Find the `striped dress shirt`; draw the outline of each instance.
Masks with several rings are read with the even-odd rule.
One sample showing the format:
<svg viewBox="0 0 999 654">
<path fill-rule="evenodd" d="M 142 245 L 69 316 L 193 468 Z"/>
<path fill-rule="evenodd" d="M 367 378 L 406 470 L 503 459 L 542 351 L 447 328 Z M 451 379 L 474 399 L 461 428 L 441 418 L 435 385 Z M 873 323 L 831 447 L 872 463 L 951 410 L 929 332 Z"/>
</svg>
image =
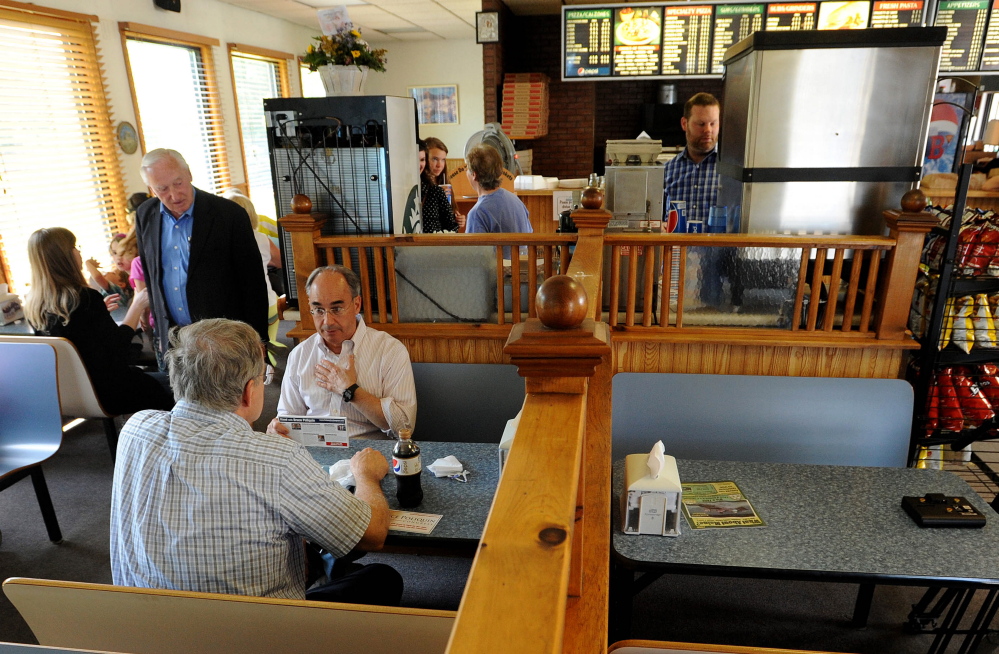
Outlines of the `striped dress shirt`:
<svg viewBox="0 0 999 654">
<path fill-rule="evenodd" d="M 294 599 L 305 599 L 306 570 L 303 537 L 341 557 L 358 544 L 371 519 L 371 508 L 330 478 L 303 446 L 287 438 L 254 432 L 244 418 L 181 400 L 171 412 L 147 411 L 136 413 L 121 430 L 113 479 L 110 550 L 113 581 L 116 585 Z"/>
</svg>

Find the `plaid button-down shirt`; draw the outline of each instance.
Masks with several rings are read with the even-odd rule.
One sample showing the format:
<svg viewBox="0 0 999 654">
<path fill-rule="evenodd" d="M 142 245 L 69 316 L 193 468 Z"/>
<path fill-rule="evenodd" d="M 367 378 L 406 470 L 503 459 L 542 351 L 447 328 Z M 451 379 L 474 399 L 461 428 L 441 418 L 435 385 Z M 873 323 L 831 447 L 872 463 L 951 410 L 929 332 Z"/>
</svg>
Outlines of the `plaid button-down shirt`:
<svg viewBox="0 0 999 654">
<path fill-rule="evenodd" d="M 716 170 L 717 156 L 717 149 L 708 154 L 700 163 L 695 163 L 688 157 L 686 147 L 681 153 L 664 165 L 664 188 L 665 198 L 672 201 L 686 201 L 686 217 L 687 221 L 699 219 L 703 221 L 706 231 L 710 208 L 716 203 L 719 180 Z M 664 218 L 669 210 L 668 205 L 664 203 Z"/>
<path fill-rule="evenodd" d="M 370 507 L 336 483 L 298 442 L 275 435 L 255 433 L 245 419 L 233 414 L 181 400 L 171 412 L 145 411 L 135 414 L 121 430 L 112 491 L 110 552 L 113 582 L 117 585 L 294 599 L 305 599 L 304 537 L 339 556 L 345 556 L 361 539 L 370 521 Z"/>
</svg>

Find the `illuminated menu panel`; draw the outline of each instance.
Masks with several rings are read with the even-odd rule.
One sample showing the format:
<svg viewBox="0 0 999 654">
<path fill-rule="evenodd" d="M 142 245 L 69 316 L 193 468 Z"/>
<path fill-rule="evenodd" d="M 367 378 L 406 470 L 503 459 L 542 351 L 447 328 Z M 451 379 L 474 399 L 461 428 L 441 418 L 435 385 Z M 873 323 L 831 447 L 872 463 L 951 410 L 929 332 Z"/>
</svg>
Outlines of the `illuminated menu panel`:
<svg viewBox="0 0 999 654">
<path fill-rule="evenodd" d="M 981 63 L 979 70 L 999 70 L 999 0 L 994 0 L 991 6 L 989 22 L 984 44 Z"/>
<path fill-rule="evenodd" d="M 940 0 L 934 25 L 947 27 L 947 36 L 943 46 L 940 63 L 940 71 L 961 71 L 976 70 L 981 56 L 985 31 L 989 10 L 990 0 Z"/>
<path fill-rule="evenodd" d="M 714 18 L 711 72 L 719 74 L 724 73 L 724 66 L 722 62 L 727 49 L 748 36 L 754 32 L 763 30 L 764 4 L 741 4 L 737 5 L 716 5 Z"/>
<path fill-rule="evenodd" d="M 917 27 L 922 25 L 924 9 L 923 0 L 876 0 L 873 4 L 873 9 L 870 27 L 875 28 Z"/>
<path fill-rule="evenodd" d="M 769 31 L 790 31 L 811 30 L 815 29 L 817 3 L 773 3 L 767 5 L 767 15 L 765 29 Z"/>
<path fill-rule="evenodd" d="M 613 62 L 613 76 L 652 76 L 660 74 L 662 7 L 624 7 L 614 11 Z"/>
<path fill-rule="evenodd" d="M 664 8 L 662 30 L 663 34 L 662 75 L 705 74 L 709 72 L 711 46 L 712 7 L 708 5 L 699 6 L 684 5 L 682 6 L 668 6 Z"/>
<path fill-rule="evenodd" d="M 821 2 L 818 16 L 817 29 L 822 30 L 867 29 L 871 8 L 870 0 L 830 0 Z"/>
<path fill-rule="evenodd" d="M 566 77 L 609 76 L 611 71 L 612 46 L 611 42 L 612 22 L 612 9 L 600 9 L 568 10 L 565 13 L 565 51 Z"/>
</svg>

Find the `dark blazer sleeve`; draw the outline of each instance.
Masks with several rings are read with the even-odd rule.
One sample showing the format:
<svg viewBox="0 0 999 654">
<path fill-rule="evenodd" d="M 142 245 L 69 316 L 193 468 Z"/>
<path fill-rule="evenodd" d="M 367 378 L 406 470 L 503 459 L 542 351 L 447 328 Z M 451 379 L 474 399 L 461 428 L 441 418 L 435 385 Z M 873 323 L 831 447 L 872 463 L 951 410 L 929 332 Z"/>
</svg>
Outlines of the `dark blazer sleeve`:
<svg viewBox="0 0 999 654">
<path fill-rule="evenodd" d="M 150 301 L 150 307 L 154 322 L 154 331 L 159 352 L 166 352 L 168 345 L 168 333 L 170 323 L 162 290 L 162 274 L 160 244 L 161 221 L 160 208 L 160 201 L 154 197 L 143 203 L 136 211 L 136 226 L 137 242 Z"/>
<path fill-rule="evenodd" d="M 248 215 L 238 204 L 197 189 L 196 194 L 187 287 L 188 302 L 193 320 L 222 317 L 246 322 L 256 330 L 263 341 L 268 340 L 267 327 L 268 302 L 263 267 Z"/>
</svg>

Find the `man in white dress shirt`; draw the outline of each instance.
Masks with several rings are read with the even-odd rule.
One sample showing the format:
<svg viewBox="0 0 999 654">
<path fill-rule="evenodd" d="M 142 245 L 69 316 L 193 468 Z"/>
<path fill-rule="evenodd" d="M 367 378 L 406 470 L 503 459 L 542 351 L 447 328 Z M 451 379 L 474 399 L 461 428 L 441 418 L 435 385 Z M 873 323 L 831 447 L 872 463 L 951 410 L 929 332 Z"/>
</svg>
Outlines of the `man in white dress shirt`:
<svg viewBox="0 0 999 654">
<path fill-rule="evenodd" d="M 347 433 L 350 438 L 397 438 L 400 429 L 415 427 L 416 395 L 411 363 L 405 346 L 391 335 L 366 327 L 361 314 L 360 280 L 356 273 L 342 266 L 334 265 L 318 268 L 311 273 L 306 284 L 309 306 L 317 332 L 297 346 L 289 356 L 277 411 L 278 415 L 343 416 L 347 419 Z M 268 432 L 287 435 L 289 429 L 275 418 L 268 426 Z"/>
</svg>

